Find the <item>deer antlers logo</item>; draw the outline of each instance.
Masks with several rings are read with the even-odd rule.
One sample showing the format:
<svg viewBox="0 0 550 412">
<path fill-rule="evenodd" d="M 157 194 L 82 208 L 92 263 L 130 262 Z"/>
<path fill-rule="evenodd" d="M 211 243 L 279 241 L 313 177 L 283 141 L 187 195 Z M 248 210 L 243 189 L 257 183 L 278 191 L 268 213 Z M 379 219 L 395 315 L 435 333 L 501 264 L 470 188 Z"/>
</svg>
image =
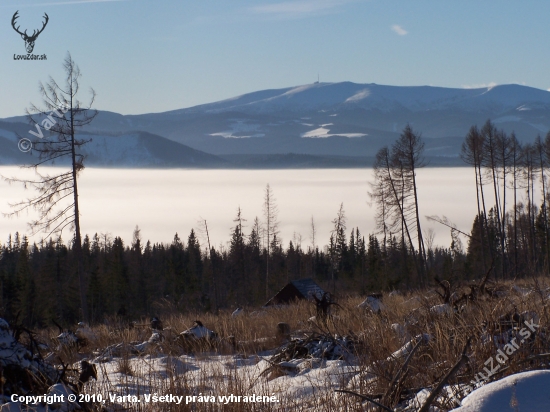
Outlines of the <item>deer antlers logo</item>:
<svg viewBox="0 0 550 412">
<path fill-rule="evenodd" d="M 20 25 L 16 27 L 16 21 L 18 17 L 18 11 L 16 11 L 12 18 L 12 26 L 17 33 L 21 35 L 21 36 L 25 42 L 26 49 L 29 54 L 33 52 L 35 42 L 40 33 L 44 30 L 49 20 L 48 14 L 44 13 L 45 20 L 41 29 L 39 30 L 34 30 L 31 36 L 27 35 L 27 29 L 23 33 L 19 29 Z"/>
</svg>

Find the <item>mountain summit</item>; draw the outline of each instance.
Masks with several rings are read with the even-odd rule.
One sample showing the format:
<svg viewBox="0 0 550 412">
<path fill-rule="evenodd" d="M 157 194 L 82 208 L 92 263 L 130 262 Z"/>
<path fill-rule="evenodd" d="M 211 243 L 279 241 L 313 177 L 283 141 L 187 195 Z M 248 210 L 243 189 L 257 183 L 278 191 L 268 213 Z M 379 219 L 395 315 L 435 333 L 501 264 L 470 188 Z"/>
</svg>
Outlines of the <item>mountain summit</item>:
<svg viewBox="0 0 550 412">
<path fill-rule="evenodd" d="M 348 82 L 340 83 L 317 83 L 289 88 L 260 91 L 217 102 L 169 112 L 173 114 L 190 113 L 210 113 L 234 111 L 245 113 L 271 113 L 281 111 L 340 110 L 360 108 L 370 110 L 380 110 L 386 112 L 403 109 L 415 112 L 430 110 L 444 110 L 453 109 L 475 111 L 511 110 L 530 103 L 540 104 L 550 109 L 550 93 L 542 90 L 513 84 L 471 89 L 461 89 L 426 86 L 391 86 L 372 84 L 359 84 Z"/>
</svg>

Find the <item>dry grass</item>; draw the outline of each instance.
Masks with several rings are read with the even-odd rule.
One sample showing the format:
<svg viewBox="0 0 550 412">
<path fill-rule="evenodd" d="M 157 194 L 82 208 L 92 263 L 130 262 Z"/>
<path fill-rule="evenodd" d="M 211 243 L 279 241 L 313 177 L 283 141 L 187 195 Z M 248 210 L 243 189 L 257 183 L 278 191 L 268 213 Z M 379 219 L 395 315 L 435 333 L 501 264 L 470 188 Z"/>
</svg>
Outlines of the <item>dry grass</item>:
<svg viewBox="0 0 550 412">
<path fill-rule="evenodd" d="M 520 371 L 547 368 L 550 358 L 533 359 L 533 355 L 550 353 L 550 342 L 547 293 L 542 293 L 541 281 L 522 285 L 535 291 L 528 296 L 515 292 L 511 283 L 501 285 L 508 295 L 497 299 L 486 297 L 467 303 L 459 312 L 442 315 L 433 314 L 428 308 L 442 302 L 433 290 L 383 297 L 385 309 L 380 315 L 356 308 L 362 299 L 354 297 L 339 300 L 340 307 L 336 307 L 326 324 L 307 320 L 316 313 L 311 302 L 298 302 L 292 305 L 265 310 L 251 309 L 234 318 L 228 311 L 217 315 L 200 313 L 173 313 L 163 318 L 165 339 L 148 352 L 166 354 L 165 369 L 161 376 L 148 364 L 150 357 L 132 355 L 127 352 L 116 360 L 121 377 L 119 382 L 101 381 L 101 384 L 91 383 L 84 387 L 88 393 L 110 393 L 116 388 L 126 387 L 129 393 L 145 394 L 153 387 L 158 394 L 187 395 L 233 394 L 239 396 L 248 395 L 253 382 L 253 394 L 270 396 L 273 392 L 273 381 L 253 376 L 245 376 L 235 368 L 220 368 L 197 374 L 192 380 L 179 357 L 184 351 L 173 338 L 199 320 L 208 328 L 217 332 L 222 343 L 215 346 L 207 345 L 194 347 L 191 352 L 196 360 L 207 360 L 221 353 L 233 354 L 245 359 L 278 346 L 276 331 L 278 322 L 287 322 L 294 334 L 310 332 L 353 337 L 357 342 L 353 365 L 356 375 L 342 372 L 337 386 L 384 401 L 394 407 L 400 400 L 412 398 L 421 388 L 433 388 L 457 361 L 467 340 L 471 338 L 471 345 L 467 353 L 469 360 L 450 381 L 458 395 L 458 384 L 466 384 L 473 380 L 475 374 L 484 370 L 486 360 L 497 354 L 497 346 L 484 338 L 483 322 L 498 322 L 500 317 L 512 312 L 534 311 L 540 316 L 540 328 L 535 338 L 522 344 L 492 379 L 498 379 Z M 253 411 L 308 410 L 331 411 L 338 410 L 361 411 L 366 404 L 361 404 L 355 396 L 333 393 L 334 384 L 328 378 L 325 384 L 314 383 L 318 388 L 312 396 L 298 398 L 279 393 L 280 403 L 231 403 L 226 405 L 205 403 L 184 405 L 143 403 L 131 405 L 129 410 L 142 411 L 164 410 L 171 411 Z M 85 357 L 92 360 L 94 351 L 119 343 L 130 344 L 147 340 L 152 333 L 148 327 L 129 328 L 113 319 L 109 323 L 93 327 L 98 338 L 87 347 L 79 350 L 65 351 L 59 355 L 65 363 L 72 363 Z M 397 387 L 389 391 L 390 383 L 405 360 L 388 358 L 406 342 L 392 330 L 392 323 L 402 323 L 411 337 L 423 334 L 430 334 L 430 340 L 415 353 Z M 440 407 L 446 411 L 457 405 L 448 397 L 438 399 Z M 55 336 L 55 331 L 43 331 L 42 335 Z M 107 376 L 104 363 L 98 367 Z"/>
</svg>

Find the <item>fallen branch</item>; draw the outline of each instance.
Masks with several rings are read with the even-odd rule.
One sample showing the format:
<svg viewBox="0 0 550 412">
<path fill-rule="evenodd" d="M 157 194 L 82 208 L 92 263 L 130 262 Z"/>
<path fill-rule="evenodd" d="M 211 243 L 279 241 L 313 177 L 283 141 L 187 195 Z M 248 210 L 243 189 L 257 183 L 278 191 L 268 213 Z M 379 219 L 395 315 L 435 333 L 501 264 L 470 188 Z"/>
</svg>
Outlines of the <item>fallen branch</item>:
<svg viewBox="0 0 550 412">
<path fill-rule="evenodd" d="M 442 219 L 438 216 L 435 215 L 431 216 L 425 216 L 427 220 L 432 221 L 434 221 L 443 225 L 462 234 L 467 237 L 476 241 L 476 242 L 480 242 L 480 240 L 467 233 L 464 232 L 456 228 L 456 227 L 453 223 L 449 222 L 447 218 L 444 215 Z"/>
</svg>

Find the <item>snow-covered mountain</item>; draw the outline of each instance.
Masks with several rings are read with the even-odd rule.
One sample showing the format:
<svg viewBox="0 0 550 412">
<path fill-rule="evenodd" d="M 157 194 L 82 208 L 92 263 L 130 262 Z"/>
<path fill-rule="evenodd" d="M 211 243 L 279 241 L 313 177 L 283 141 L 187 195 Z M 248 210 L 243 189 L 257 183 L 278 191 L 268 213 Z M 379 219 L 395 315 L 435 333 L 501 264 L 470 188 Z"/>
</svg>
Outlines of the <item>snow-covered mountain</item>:
<svg viewBox="0 0 550 412">
<path fill-rule="evenodd" d="M 514 131 L 520 140 L 531 141 L 539 134 L 544 136 L 550 129 L 550 92 L 521 85 L 504 85 L 474 89 L 459 89 L 425 86 L 404 87 L 343 82 L 339 83 L 318 83 L 281 89 L 259 91 L 213 103 L 161 113 L 126 115 L 101 111 L 86 131 L 97 134 L 128 133 L 138 130 L 156 134 L 199 150 L 217 155 L 246 156 L 296 154 L 315 156 L 347 156 L 366 157 L 373 156 L 379 148 L 390 143 L 397 138 L 405 125 L 409 124 L 426 139 L 426 156 L 443 159 L 457 159 L 464 136 L 472 125 L 483 125 L 488 118 L 499 127 L 509 132 Z M 7 121 L 21 121 L 19 117 Z"/>
<path fill-rule="evenodd" d="M 505 85 L 474 89 L 459 89 L 424 86 L 415 86 L 409 87 L 343 82 L 341 83 L 318 83 L 283 89 L 260 91 L 217 102 L 169 112 L 171 114 L 219 112 L 237 111 L 244 113 L 271 113 L 281 111 L 302 112 L 316 110 L 346 110 L 359 108 L 387 112 L 404 109 L 413 112 L 440 110 L 491 111 L 505 111 L 517 109 L 528 110 L 535 108 L 550 108 L 550 93 L 539 89 L 517 85 Z"/>
</svg>

